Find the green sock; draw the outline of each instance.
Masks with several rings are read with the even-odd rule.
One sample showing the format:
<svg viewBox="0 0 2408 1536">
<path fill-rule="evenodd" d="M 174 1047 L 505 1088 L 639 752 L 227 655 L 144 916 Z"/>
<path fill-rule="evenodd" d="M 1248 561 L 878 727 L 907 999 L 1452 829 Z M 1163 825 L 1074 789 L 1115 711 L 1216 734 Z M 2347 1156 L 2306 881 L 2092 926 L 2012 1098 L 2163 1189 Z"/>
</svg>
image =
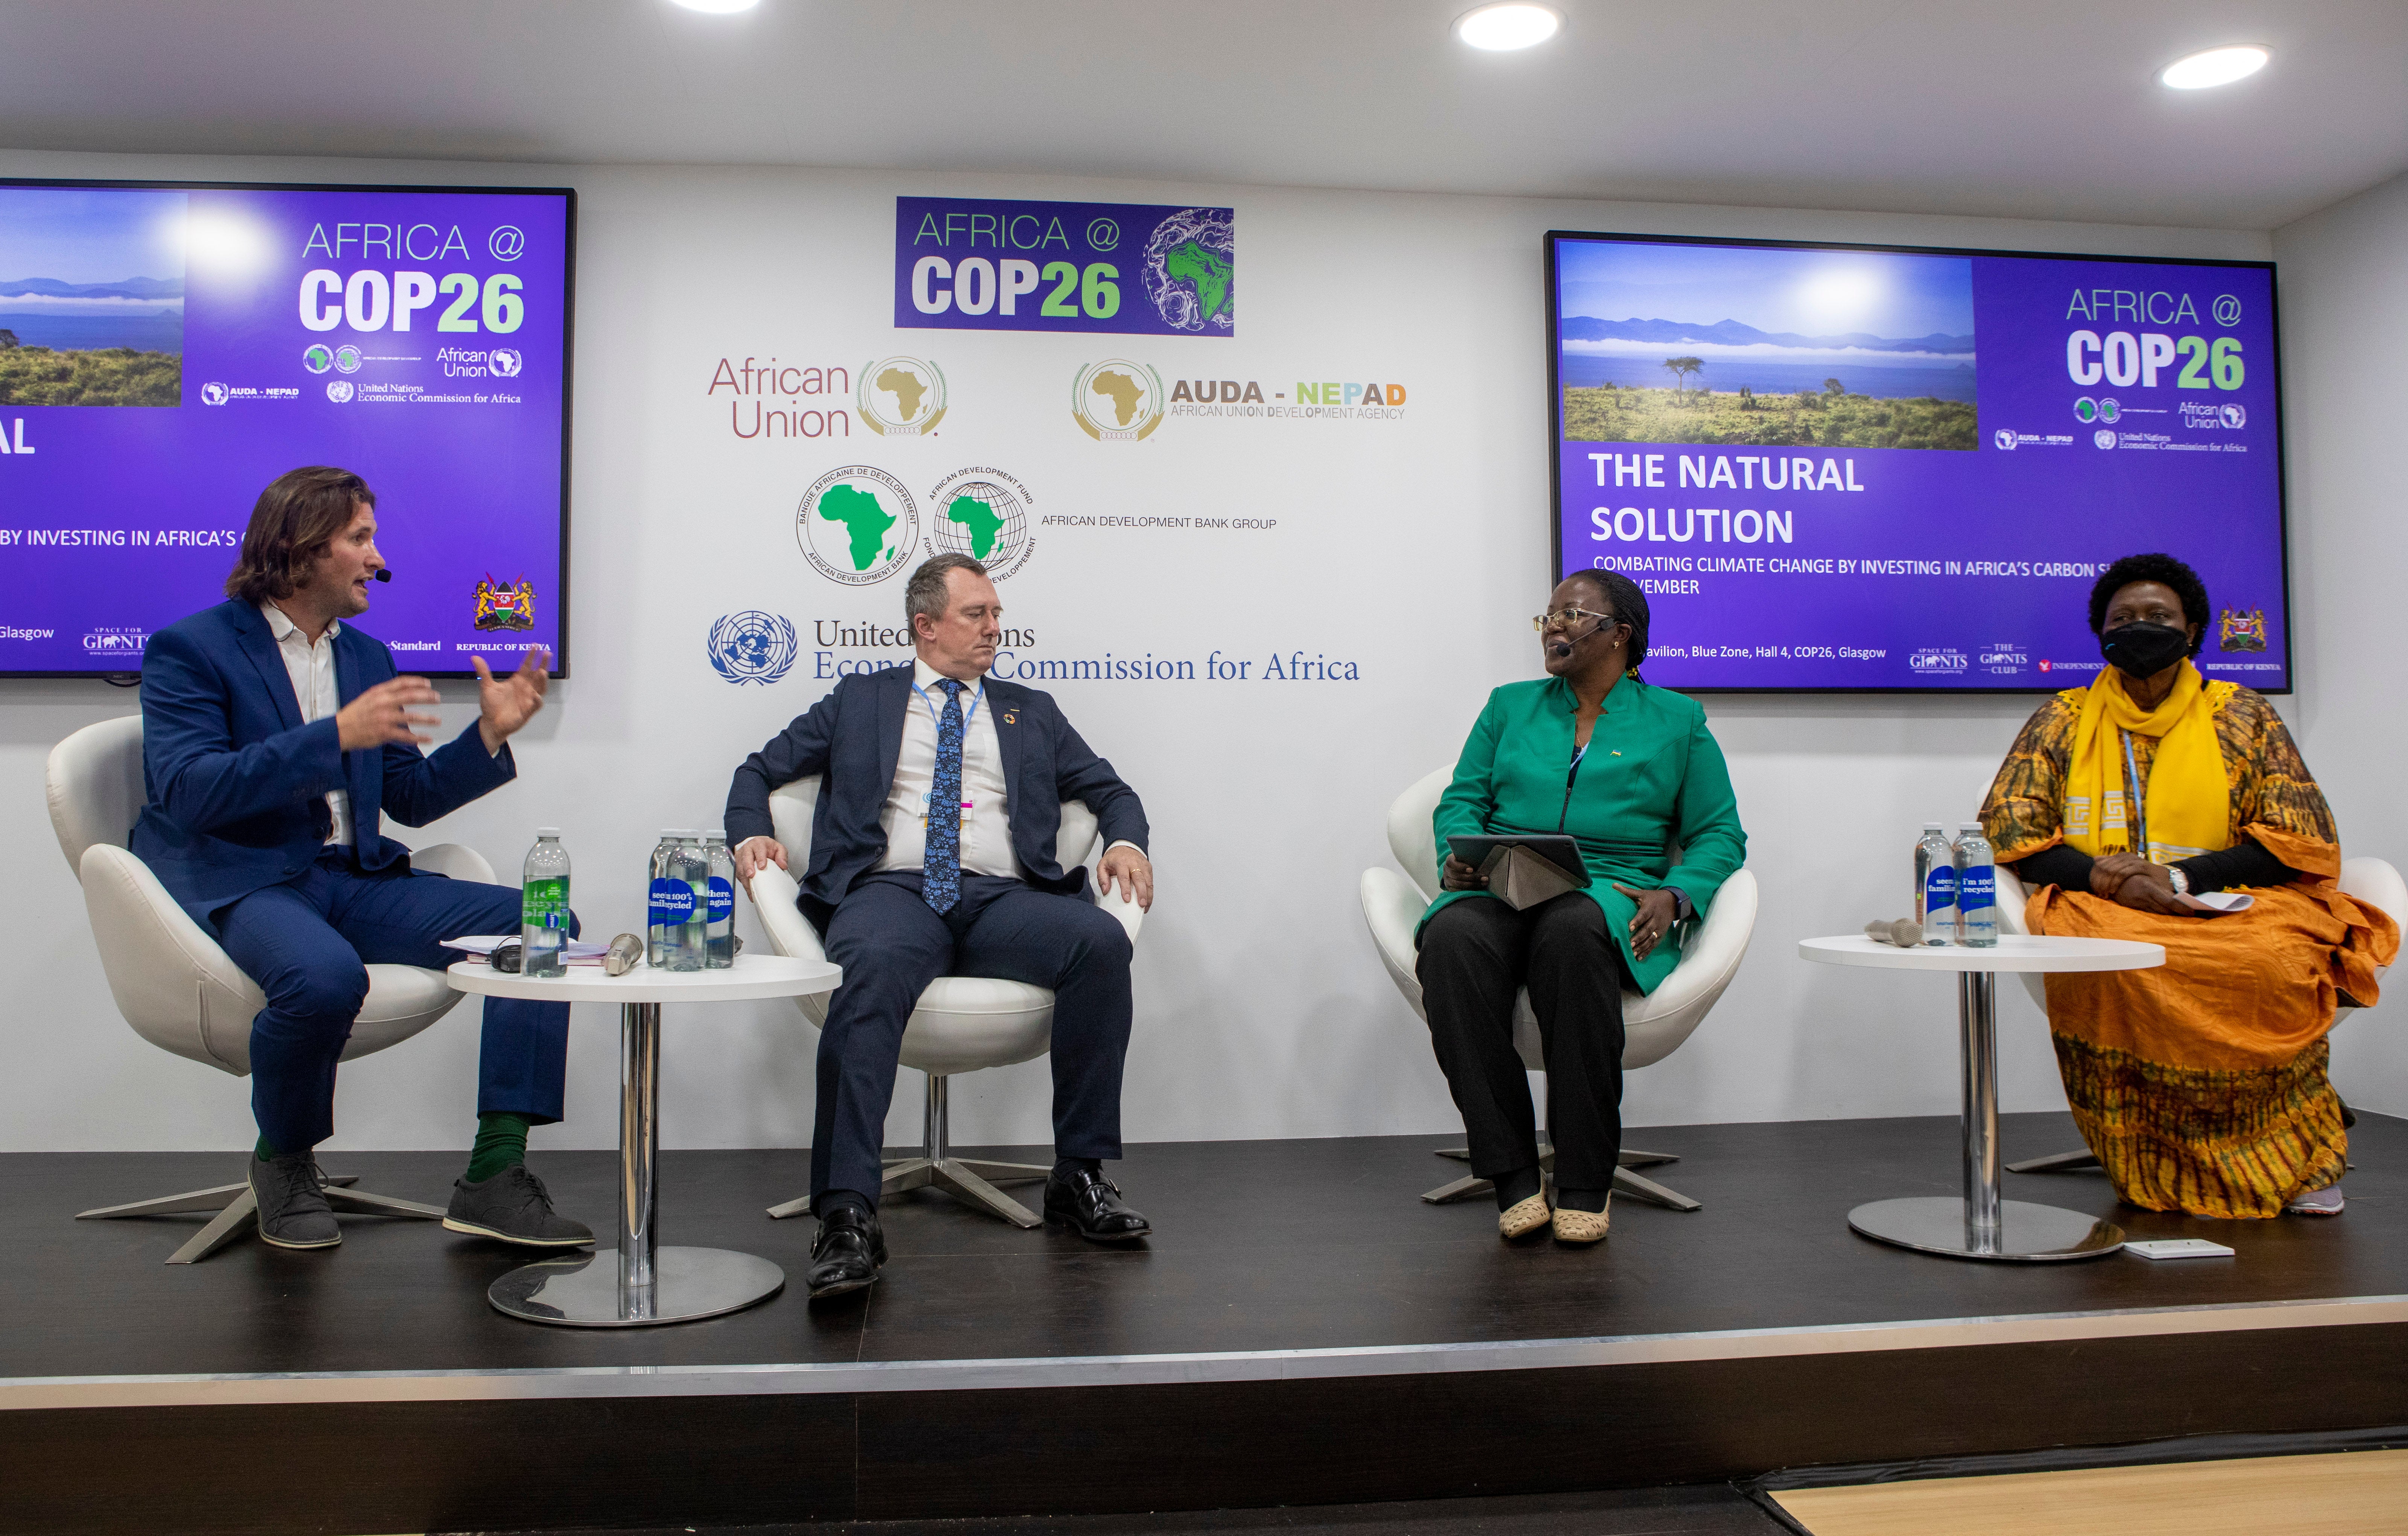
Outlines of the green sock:
<svg viewBox="0 0 2408 1536">
<path fill-rule="evenodd" d="M 500 1113 L 480 1114 L 466 1179 L 470 1183 L 481 1183 L 507 1169 L 523 1162 L 529 1122 L 520 1115 Z"/>
<path fill-rule="evenodd" d="M 272 1159 L 277 1154 L 263 1134 L 258 1138 L 255 1148 L 255 1155 L 258 1160 L 265 1161 Z"/>
</svg>

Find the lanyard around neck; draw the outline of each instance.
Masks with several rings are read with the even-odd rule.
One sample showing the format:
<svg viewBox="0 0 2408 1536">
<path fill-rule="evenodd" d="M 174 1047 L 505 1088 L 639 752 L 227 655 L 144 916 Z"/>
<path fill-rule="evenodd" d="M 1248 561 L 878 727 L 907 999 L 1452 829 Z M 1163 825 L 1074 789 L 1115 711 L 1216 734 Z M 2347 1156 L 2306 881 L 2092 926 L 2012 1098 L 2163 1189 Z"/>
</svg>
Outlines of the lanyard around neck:
<svg viewBox="0 0 2408 1536">
<path fill-rule="evenodd" d="M 976 685 L 965 685 L 963 723 L 966 731 L 983 697 L 983 680 Z M 934 722 L 941 728 L 941 708 L 937 701 L 937 691 L 915 682 L 911 685 L 913 692 L 922 697 Z"/>
</svg>

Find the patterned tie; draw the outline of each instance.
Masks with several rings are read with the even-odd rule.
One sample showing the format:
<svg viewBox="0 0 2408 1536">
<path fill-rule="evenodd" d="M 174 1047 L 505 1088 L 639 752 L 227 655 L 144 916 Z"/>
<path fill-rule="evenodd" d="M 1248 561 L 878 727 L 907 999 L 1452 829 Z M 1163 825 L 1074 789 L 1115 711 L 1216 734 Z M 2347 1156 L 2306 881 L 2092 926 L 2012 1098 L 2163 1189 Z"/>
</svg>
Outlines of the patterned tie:
<svg viewBox="0 0 2408 1536">
<path fill-rule="evenodd" d="M 945 914 L 960 898 L 960 808 L 963 774 L 964 721 L 960 696 L 965 685 L 956 680 L 943 679 L 939 683 L 948 696 L 940 720 L 932 786 L 929 797 L 924 865 L 924 898 L 938 914 Z"/>
</svg>

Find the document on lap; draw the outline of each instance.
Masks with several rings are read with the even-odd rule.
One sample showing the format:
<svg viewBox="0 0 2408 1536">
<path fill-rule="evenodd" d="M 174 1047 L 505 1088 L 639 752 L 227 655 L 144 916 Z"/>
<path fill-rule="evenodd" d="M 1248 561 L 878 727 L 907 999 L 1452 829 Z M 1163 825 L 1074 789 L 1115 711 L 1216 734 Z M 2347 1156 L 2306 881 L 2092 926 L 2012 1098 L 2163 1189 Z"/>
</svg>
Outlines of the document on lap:
<svg viewBox="0 0 2408 1536">
<path fill-rule="evenodd" d="M 2188 909 L 2213 915 L 2232 914 L 2247 911 L 2254 906 L 2255 897 L 2243 892 L 2224 891 L 2200 894 L 2180 894 L 2176 898 L 2179 903 Z"/>
</svg>

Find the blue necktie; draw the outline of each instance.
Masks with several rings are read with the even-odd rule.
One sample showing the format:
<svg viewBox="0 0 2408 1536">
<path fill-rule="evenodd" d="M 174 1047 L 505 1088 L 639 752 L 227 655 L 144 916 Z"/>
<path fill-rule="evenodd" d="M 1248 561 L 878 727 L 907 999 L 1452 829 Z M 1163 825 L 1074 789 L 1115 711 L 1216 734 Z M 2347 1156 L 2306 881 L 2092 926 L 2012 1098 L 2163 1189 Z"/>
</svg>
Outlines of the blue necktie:
<svg viewBox="0 0 2408 1536">
<path fill-rule="evenodd" d="M 938 683 L 948 695 L 939 723 L 932 787 L 929 796 L 924 863 L 924 897 L 929 906 L 941 916 L 957 904 L 960 895 L 960 809 L 963 771 L 964 720 L 960 697 L 964 683 L 946 678 Z"/>
</svg>

